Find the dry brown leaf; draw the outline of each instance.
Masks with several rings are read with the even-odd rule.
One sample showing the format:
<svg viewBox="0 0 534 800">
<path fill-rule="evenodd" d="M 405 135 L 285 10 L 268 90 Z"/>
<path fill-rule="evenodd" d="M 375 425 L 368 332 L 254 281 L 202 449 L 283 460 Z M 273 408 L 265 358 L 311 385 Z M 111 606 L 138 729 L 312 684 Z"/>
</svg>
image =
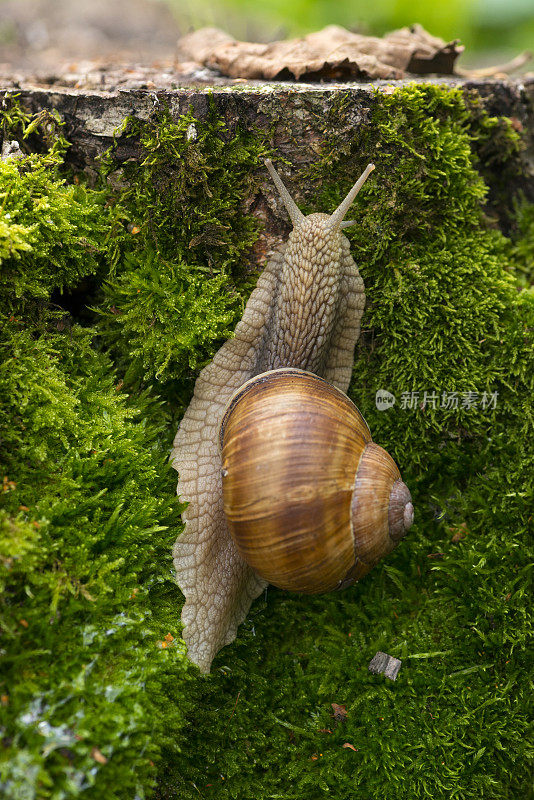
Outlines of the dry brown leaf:
<svg viewBox="0 0 534 800">
<path fill-rule="evenodd" d="M 358 748 L 357 748 L 353 745 L 350 743 L 347 742 L 342 745 L 343 749 L 344 748 L 352 749 L 353 751 L 357 752 Z"/>
<path fill-rule="evenodd" d="M 333 703 L 332 702 L 331 706 L 333 710 L 333 715 L 335 720 L 339 722 L 344 722 L 347 718 L 347 711 L 345 706 L 341 704 Z"/>
<path fill-rule="evenodd" d="M 451 541 L 452 543 L 456 543 L 460 541 L 465 538 L 468 533 L 467 525 L 464 521 L 464 523 L 460 523 L 457 527 L 451 527 L 450 530 L 452 534 Z"/>
<path fill-rule="evenodd" d="M 204 28 L 183 37 L 178 44 L 178 57 L 184 60 L 191 60 L 234 78 L 277 80 L 299 79 L 316 80 L 401 79 L 407 74 L 424 74 L 433 73 L 452 74 L 455 59 L 464 49 L 455 41 L 448 43 L 429 34 L 419 25 L 401 29 L 380 38 L 353 33 L 337 25 L 330 25 L 322 30 L 297 39 L 282 40 L 266 44 L 237 41 L 217 28 Z"/>
</svg>

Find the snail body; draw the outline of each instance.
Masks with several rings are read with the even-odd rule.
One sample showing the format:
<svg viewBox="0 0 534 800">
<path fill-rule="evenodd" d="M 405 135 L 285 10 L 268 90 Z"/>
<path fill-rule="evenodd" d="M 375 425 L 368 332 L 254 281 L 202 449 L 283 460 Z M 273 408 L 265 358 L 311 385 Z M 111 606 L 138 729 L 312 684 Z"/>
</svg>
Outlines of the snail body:
<svg viewBox="0 0 534 800">
<path fill-rule="evenodd" d="M 284 368 L 310 371 L 330 383 L 335 390 L 347 391 L 351 375 L 355 348 L 365 303 L 364 285 L 350 252 L 350 244 L 341 229 L 352 223 L 343 220 L 359 190 L 374 167 L 370 164 L 334 213 L 302 215 L 269 160 L 267 166 L 293 224 L 289 239 L 270 258 L 258 280 L 232 338 L 223 345 L 197 378 L 193 398 L 180 423 L 172 451 L 172 463 L 179 473 L 177 492 L 188 505 L 182 515 L 186 527 L 176 541 L 173 550 L 176 579 L 186 599 L 182 610 L 183 634 L 190 658 L 204 672 L 209 672 L 212 659 L 218 650 L 235 639 L 238 625 L 244 620 L 253 599 L 261 593 L 269 581 L 244 559 L 232 537 L 223 499 L 222 466 L 219 442 L 223 416 L 233 395 L 250 379 L 264 372 Z"/>
<path fill-rule="evenodd" d="M 363 576 L 402 539 L 414 519 L 410 494 L 391 455 L 374 443 L 364 418 L 346 395 L 323 379 L 309 372 L 286 368 L 264 373 L 246 382 L 232 398 L 223 418 L 220 433 L 224 509 L 232 538 L 242 558 L 267 582 L 286 590 L 314 594 L 346 587 Z"/>
</svg>

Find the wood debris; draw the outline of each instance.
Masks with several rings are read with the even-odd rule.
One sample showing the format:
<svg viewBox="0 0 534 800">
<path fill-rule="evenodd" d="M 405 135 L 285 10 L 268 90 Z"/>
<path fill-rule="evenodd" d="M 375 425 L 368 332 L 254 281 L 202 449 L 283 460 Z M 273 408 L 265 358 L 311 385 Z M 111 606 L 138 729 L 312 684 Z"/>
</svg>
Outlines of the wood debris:
<svg viewBox="0 0 534 800">
<path fill-rule="evenodd" d="M 400 660 L 380 651 L 378 651 L 369 664 L 368 668 L 370 672 L 377 674 L 383 673 L 385 676 L 394 681 L 396 679 L 401 667 L 402 662 Z"/>
</svg>

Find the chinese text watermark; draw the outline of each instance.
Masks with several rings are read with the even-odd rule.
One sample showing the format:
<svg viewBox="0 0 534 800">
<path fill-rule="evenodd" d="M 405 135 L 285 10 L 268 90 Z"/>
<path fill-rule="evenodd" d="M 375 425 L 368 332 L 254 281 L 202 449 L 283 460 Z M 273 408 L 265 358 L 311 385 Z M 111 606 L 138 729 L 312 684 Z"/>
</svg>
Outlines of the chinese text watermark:
<svg viewBox="0 0 534 800">
<path fill-rule="evenodd" d="M 398 407 L 403 410 L 412 410 L 429 408 L 446 410 L 463 409 L 469 410 L 477 408 L 484 410 L 496 409 L 499 392 L 452 391 L 422 390 L 424 391 L 407 391 L 401 393 Z M 397 400 L 394 394 L 384 389 L 376 391 L 375 402 L 378 410 L 383 411 L 390 409 L 396 404 Z"/>
</svg>

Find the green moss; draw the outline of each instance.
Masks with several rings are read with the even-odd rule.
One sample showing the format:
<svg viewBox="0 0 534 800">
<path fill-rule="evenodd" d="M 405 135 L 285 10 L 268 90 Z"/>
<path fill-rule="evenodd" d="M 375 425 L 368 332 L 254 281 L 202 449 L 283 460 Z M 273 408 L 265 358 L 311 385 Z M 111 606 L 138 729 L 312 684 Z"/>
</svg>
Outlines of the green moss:
<svg viewBox="0 0 534 800">
<path fill-rule="evenodd" d="M 2 165 L 0 193 L 21 204 L 12 215 L 30 222 L 22 240 L 32 243 L 26 260 L 10 250 L 4 264 L 13 283 L 6 281 L 0 316 L 0 425 L 2 493 L 0 515 L 0 732 L 0 794 L 8 800 L 79 797 L 142 797 L 152 782 L 162 750 L 176 751 L 176 736 L 189 703 L 183 687 L 191 672 L 179 634 L 179 593 L 171 577 L 169 551 L 181 526 L 174 474 L 168 464 L 170 421 L 160 403 L 140 393 L 133 402 L 123 392 L 108 356 L 94 348 L 96 330 L 82 327 L 55 305 L 44 302 L 53 290 L 75 288 L 81 276 L 95 269 L 95 260 L 80 268 L 79 241 L 88 233 L 96 239 L 108 228 L 99 192 L 86 191 L 95 231 L 75 200 L 77 190 L 56 178 L 62 160 L 50 151 Z M 41 224 L 40 210 L 46 207 L 57 221 L 52 246 L 50 228 Z M 58 230 L 63 234 L 63 249 L 57 243 Z M 182 697 L 178 704 L 170 704 L 170 697 Z"/>
<path fill-rule="evenodd" d="M 188 671 L 176 611 L 178 594 L 168 575 L 168 552 L 179 528 L 179 510 L 160 426 L 151 421 L 162 413 L 147 401 L 135 409 L 116 388 L 109 361 L 90 346 L 94 332 L 74 325 L 64 334 L 53 327 L 39 329 L 2 319 L 1 430 L 6 481 L 3 505 L 0 572 L 3 589 L 0 613 L 4 654 L 0 683 L 4 701 L 2 726 L 9 737 L 0 758 L 0 784 L 5 798 L 21 798 L 17 782 L 31 768 L 35 773 L 25 797 L 71 797 L 83 788 L 88 797 L 106 785 L 106 796 L 117 797 L 140 790 L 152 777 L 153 765 L 167 739 L 167 725 L 180 726 L 185 702 L 164 713 L 170 694 L 179 691 Z M 170 632 L 175 637 L 171 647 L 161 651 L 157 644 Z M 95 759 L 95 746 L 107 762 Z"/>
<path fill-rule="evenodd" d="M 515 230 L 510 252 L 510 260 L 514 267 L 520 285 L 527 288 L 534 284 L 534 204 L 529 204 L 523 201 L 517 204 L 515 212 Z"/>
<path fill-rule="evenodd" d="M 120 174 L 124 186 L 115 196 L 115 209 L 139 229 L 135 238 L 135 250 L 144 250 L 148 244 L 165 257 L 186 257 L 192 265 L 203 264 L 217 274 L 226 271 L 237 272 L 243 255 L 255 240 L 257 225 L 252 217 L 243 213 L 241 203 L 244 194 L 255 186 L 252 174 L 265 147 L 248 132 L 238 129 L 234 136 L 230 135 L 212 107 L 208 119 L 202 122 L 189 112 L 175 121 L 167 108 L 156 112 L 147 123 L 128 118 L 120 134 L 121 139 L 134 139 L 141 147 L 141 158 L 123 163 Z M 113 148 L 105 159 L 105 174 L 117 176 Z M 132 249 L 132 243 L 130 239 L 125 249 Z"/>
<path fill-rule="evenodd" d="M 31 120 L 15 103 L 2 112 L 3 135 L 18 136 L 23 144 L 36 133 L 49 142 L 50 146 L 43 155 L 29 152 L 17 159 L 9 158 L 0 162 L 0 295 L 5 308 L 15 310 L 21 306 L 21 301 L 48 300 L 53 290 L 60 290 L 97 271 L 100 256 L 104 251 L 103 239 L 108 226 L 103 208 L 105 198 L 97 192 L 88 192 L 83 185 L 68 185 L 61 175 L 64 154 L 68 144 L 61 134 L 61 125 L 54 116 L 45 112 Z"/>
<path fill-rule="evenodd" d="M 160 390 L 176 396 L 178 382 L 208 361 L 216 348 L 232 331 L 243 311 L 243 295 L 250 291 L 252 285 L 246 276 L 246 259 L 257 236 L 258 226 L 253 217 L 242 211 L 242 199 L 250 193 L 254 185 L 253 175 L 266 151 L 262 141 L 239 129 L 231 137 L 212 109 L 208 119 L 202 122 L 189 113 L 174 121 L 166 108 L 159 112 L 146 124 L 128 119 L 121 137 L 140 142 L 140 159 L 118 165 L 112 149 L 105 160 L 108 179 L 127 185 L 113 195 L 115 217 L 136 233 L 114 238 L 111 278 L 103 287 L 100 331 L 124 371 L 127 385 L 140 386 L 156 377 Z"/>
<path fill-rule="evenodd" d="M 128 122 L 122 135 L 141 145 L 142 158 L 120 165 L 117 148 L 109 154 L 100 190 L 83 189 L 84 202 L 63 204 L 73 187 L 63 179 L 61 130 L 35 126 L 24 141 L 43 152 L 1 174 L 20 200 L 9 233 L 6 263 L 20 287 L 20 298 L 5 288 L 0 392 L 4 487 L 0 540 L 1 711 L 0 786 L 6 798 L 143 797 L 158 770 L 158 798 L 285 798 L 437 798 L 510 800 L 527 795 L 527 639 L 532 629 L 527 593 L 527 534 L 533 502 L 532 403 L 534 302 L 526 287 L 534 249 L 529 205 L 504 209 L 502 220 L 512 239 L 497 231 L 486 212 L 499 204 L 499 186 L 486 183 L 490 158 L 499 158 L 501 174 L 514 170 L 520 141 L 508 121 L 487 116 L 474 98 L 440 87 L 414 86 L 373 98 L 368 119 L 343 146 L 332 132 L 317 163 L 299 182 L 310 187 L 307 210 L 333 210 L 368 160 L 378 167 L 355 204 L 356 225 L 348 230 L 369 298 L 350 391 L 379 442 L 394 455 L 413 494 L 417 521 L 406 542 L 359 584 L 341 593 L 315 597 L 292 596 L 271 588 L 254 605 L 234 644 L 218 654 L 209 679 L 188 666 L 179 634 L 180 595 L 171 578 L 170 546 L 180 528 L 174 476 L 166 461 L 175 424 L 169 418 L 185 401 L 193 379 L 236 323 L 252 283 L 246 263 L 257 226 L 242 210 L 265 146 L 260 137 L 226 131 L 214 113 L 203 122 L 188 114 L 174 121 L 165 110 L 146 123 Z M 28 196 L 53 204 L 68 243 L 62 269 L 52 262 L 46 225 L 31 230 Z M 61 285 L 68 301 L 87 273 L 95 285 L 74 320 L 46 300 Z M 404 661 L 396 683 L 369 673 L 366 665 L 378 649 Z M 5 112 L 9 131 L 27 132 L 32 123 L 13 105 Z M 80 239 L 91 234 L 96 251 L 84 274 L 77 258 Z M 394 408 L 378 412 L 374 396 L 381 388 L 396 394 Z M 351 109 L 346 96 L 325 121 L 325 130 Z M 346 720 L 334 720 L 332 702 L 347 706 Z M 458 407 L 442 405 L 442 393 L 458 393 Z M 419 392 L 415 407 L 403 407 L 403 393 Z M 40 194 L 29 191 L 40 169 Z"/>
<path fill-rule="evenodd" d="M 178 380 L 204 364 L 212 354 L 215 343 L 230 335 L 243 309 L 242 297 L 224 274 L 208 276 L 201 269 L 178 260 L 167 261 L 154 251 L 146 250 L 143 254 L 131 253 L 125 256 L 121 275 L 108 281 L 104 288 L 105 301 L 100 308 L 102 319 L 100 331 L 123 369 L 126 386 L 146 384 L 155 380 L 161 383 L 160 391 L 169 386 L 172 392 Z"/>
</svg>

